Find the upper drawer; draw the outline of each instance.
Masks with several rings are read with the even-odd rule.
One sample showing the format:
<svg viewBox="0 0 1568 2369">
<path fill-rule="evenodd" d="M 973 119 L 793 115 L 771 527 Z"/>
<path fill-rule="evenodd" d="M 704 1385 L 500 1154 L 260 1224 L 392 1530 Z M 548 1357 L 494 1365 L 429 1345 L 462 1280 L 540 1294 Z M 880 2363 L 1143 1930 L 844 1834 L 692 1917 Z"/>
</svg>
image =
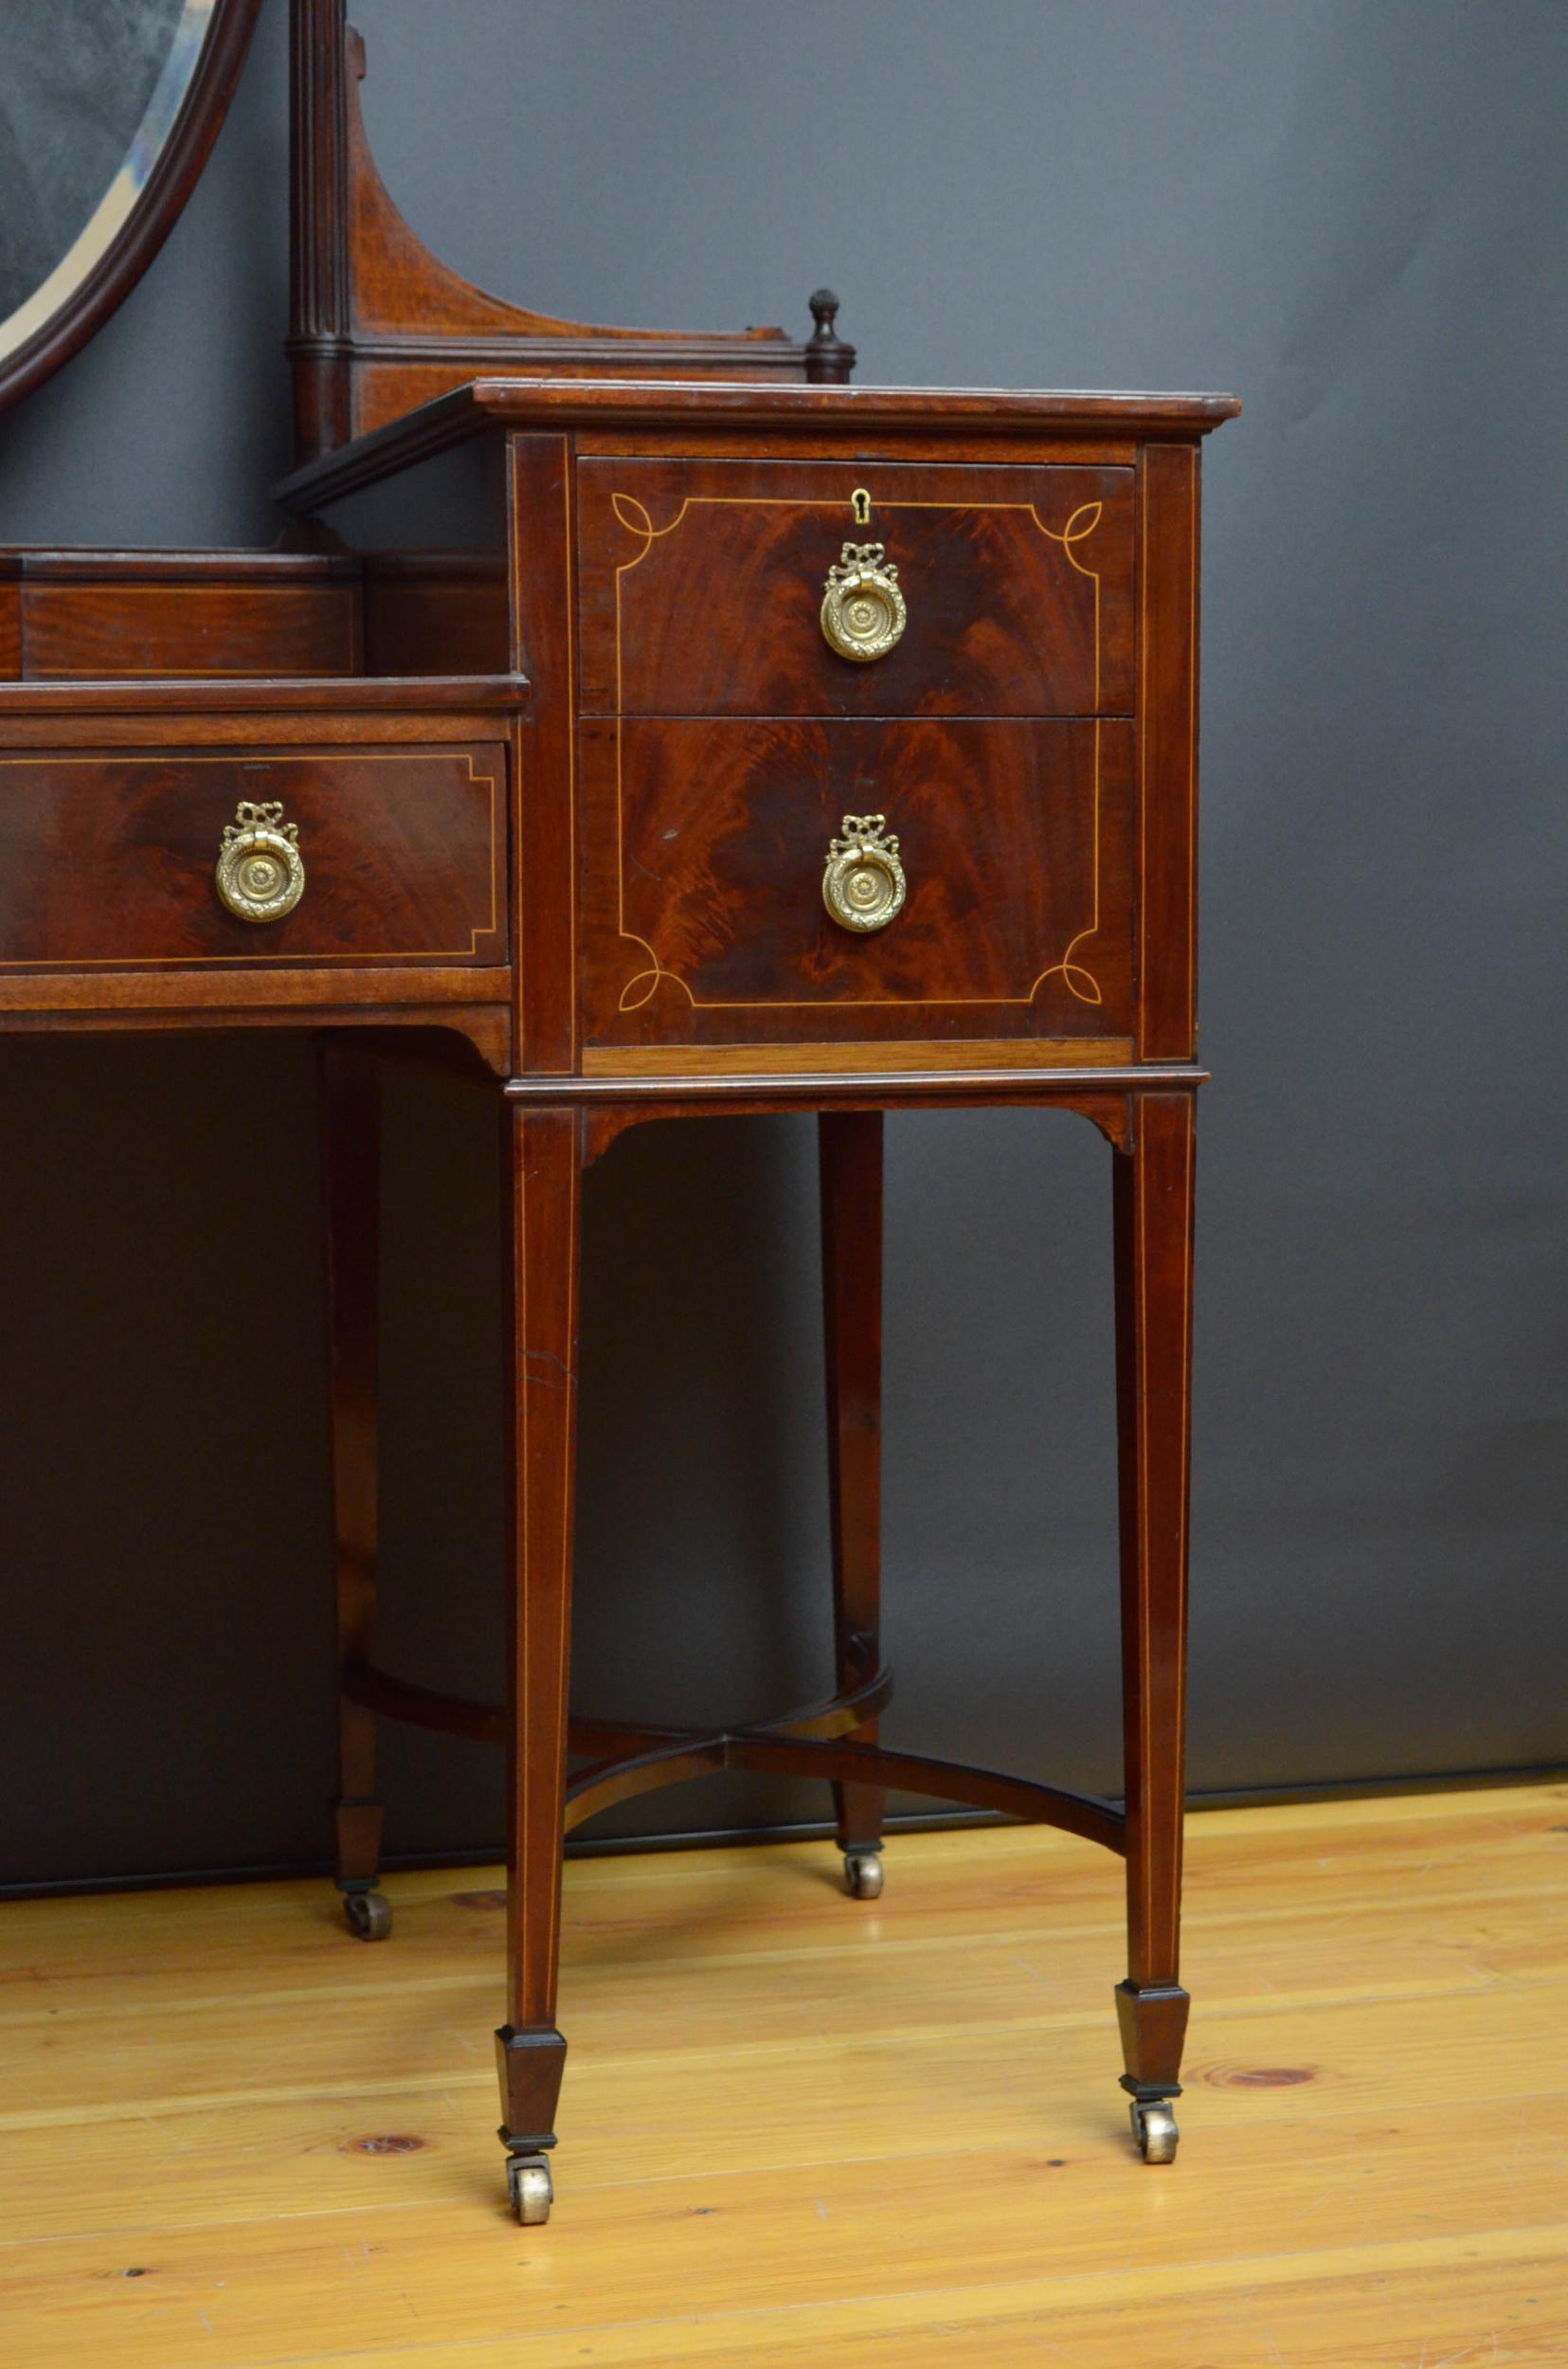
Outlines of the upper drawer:
<svg viewBox="0 0 1568 2369">
<path fill-rule="evenodd" d="M 1059 715 L 1130 714 L 1133 702 L 1133 473 L 1131 469 L 602 459 L 580 463 L 581 704 L 586 714 Z M 893 577 L 902 609 L 874 584 L 850 628 L 902 624 L 891 647 L 870 660 L 841 655 L 830 642 L 821 615 L 831 570 L 869 544 L 872 566 Z"/>
<path fill-rule="evenodd" d="M 376 962 L 490 965 L 506 961 L 506 755 L 498 743 L 423 747 L 5 753 L 0 756 L 0 967 Z M 226 904 L 219 883 L 220 859 L 230 893 L 257 909 L 253 918 Z"/>
</svg>

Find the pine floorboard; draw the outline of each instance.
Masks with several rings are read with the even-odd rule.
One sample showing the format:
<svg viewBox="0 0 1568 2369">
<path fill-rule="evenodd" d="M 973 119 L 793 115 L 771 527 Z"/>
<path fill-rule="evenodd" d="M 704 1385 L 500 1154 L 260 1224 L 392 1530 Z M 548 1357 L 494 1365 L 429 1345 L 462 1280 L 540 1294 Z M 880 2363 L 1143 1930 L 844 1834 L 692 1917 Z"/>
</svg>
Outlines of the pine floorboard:
<svg viewBox="0 0 1568 2369">
<path fill-rule="evenodd" d="M 1195 1997 L 1178 2163 L 1141 2165 L 1120 2103 L 1110 1986 L 1121 1968 L 1120 1866 L 1075 1838 L 1022 1828 L 894 1838 L 880 1903 L 843 1899 L 831 1848 L 802 1845 L 574 1862 L 567 1872 L 562 2019 L 570 2039 L 550 2225 L 523 2232 L 502 2212 L 492 2055 L 502 1936 L 496 1874 L 442 1871 L 392 1878 L 393 1938 L 367 1947 L 344 1933 L 328 1887 L 288 1884 L 0 1905 L 0 2360 L 12 2369 L 770 2369 L 830 2362 L 878 2369 L 1495 2369 L 1568 2359 L 1568 1785 L 1535 1785 L 1195 1815 L 1188 1822 L 1187 1980 Z"/>
</svg>

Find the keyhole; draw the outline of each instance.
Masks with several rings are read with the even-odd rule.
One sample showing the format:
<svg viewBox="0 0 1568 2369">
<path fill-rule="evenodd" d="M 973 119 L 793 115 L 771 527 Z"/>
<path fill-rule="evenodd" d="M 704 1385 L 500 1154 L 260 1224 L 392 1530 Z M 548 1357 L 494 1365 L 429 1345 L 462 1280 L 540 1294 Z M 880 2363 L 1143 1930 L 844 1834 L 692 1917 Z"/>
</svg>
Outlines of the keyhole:
<svg viewBox="0 0 1568 2369">
<path fill-rule="evenodd" d="M 871 522 L 871 497 L 868 490 L 862 487 L 855 489 L 852 495 L 852 510 L 855 523 L 864 526 Z"/>
</svg>

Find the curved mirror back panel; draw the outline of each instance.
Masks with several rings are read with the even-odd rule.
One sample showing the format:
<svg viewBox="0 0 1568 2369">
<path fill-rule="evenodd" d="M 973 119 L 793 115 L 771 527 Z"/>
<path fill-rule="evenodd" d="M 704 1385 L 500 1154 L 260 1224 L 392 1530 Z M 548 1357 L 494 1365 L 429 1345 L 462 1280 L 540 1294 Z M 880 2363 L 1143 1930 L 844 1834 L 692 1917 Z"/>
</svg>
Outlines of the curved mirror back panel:
<svg viewBox="0 0 1568 2369">
<path fill-rule="evenodd" d="M 196 177 L 225 110 L 255 15 L 258 0 L 5 0 L 0 9 L 0 403 L 13 398 L 63 361 L 125 295 L 160 244 Z"/>
</svg>

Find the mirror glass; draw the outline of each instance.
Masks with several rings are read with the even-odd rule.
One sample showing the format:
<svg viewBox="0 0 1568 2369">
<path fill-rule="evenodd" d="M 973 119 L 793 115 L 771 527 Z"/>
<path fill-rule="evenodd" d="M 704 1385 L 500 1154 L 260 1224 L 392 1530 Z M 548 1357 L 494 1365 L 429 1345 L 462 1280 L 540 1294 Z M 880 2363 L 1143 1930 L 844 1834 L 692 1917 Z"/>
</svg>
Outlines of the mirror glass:
<svg viewBox="0 0 1568 2369">
<path fill-rule="evenodd" d="M 0 0 L 0 364 L 62 310 L 107 253 L 132 214 L 179 115 L 214 14 L 216 0 Z"/>
</svg>

